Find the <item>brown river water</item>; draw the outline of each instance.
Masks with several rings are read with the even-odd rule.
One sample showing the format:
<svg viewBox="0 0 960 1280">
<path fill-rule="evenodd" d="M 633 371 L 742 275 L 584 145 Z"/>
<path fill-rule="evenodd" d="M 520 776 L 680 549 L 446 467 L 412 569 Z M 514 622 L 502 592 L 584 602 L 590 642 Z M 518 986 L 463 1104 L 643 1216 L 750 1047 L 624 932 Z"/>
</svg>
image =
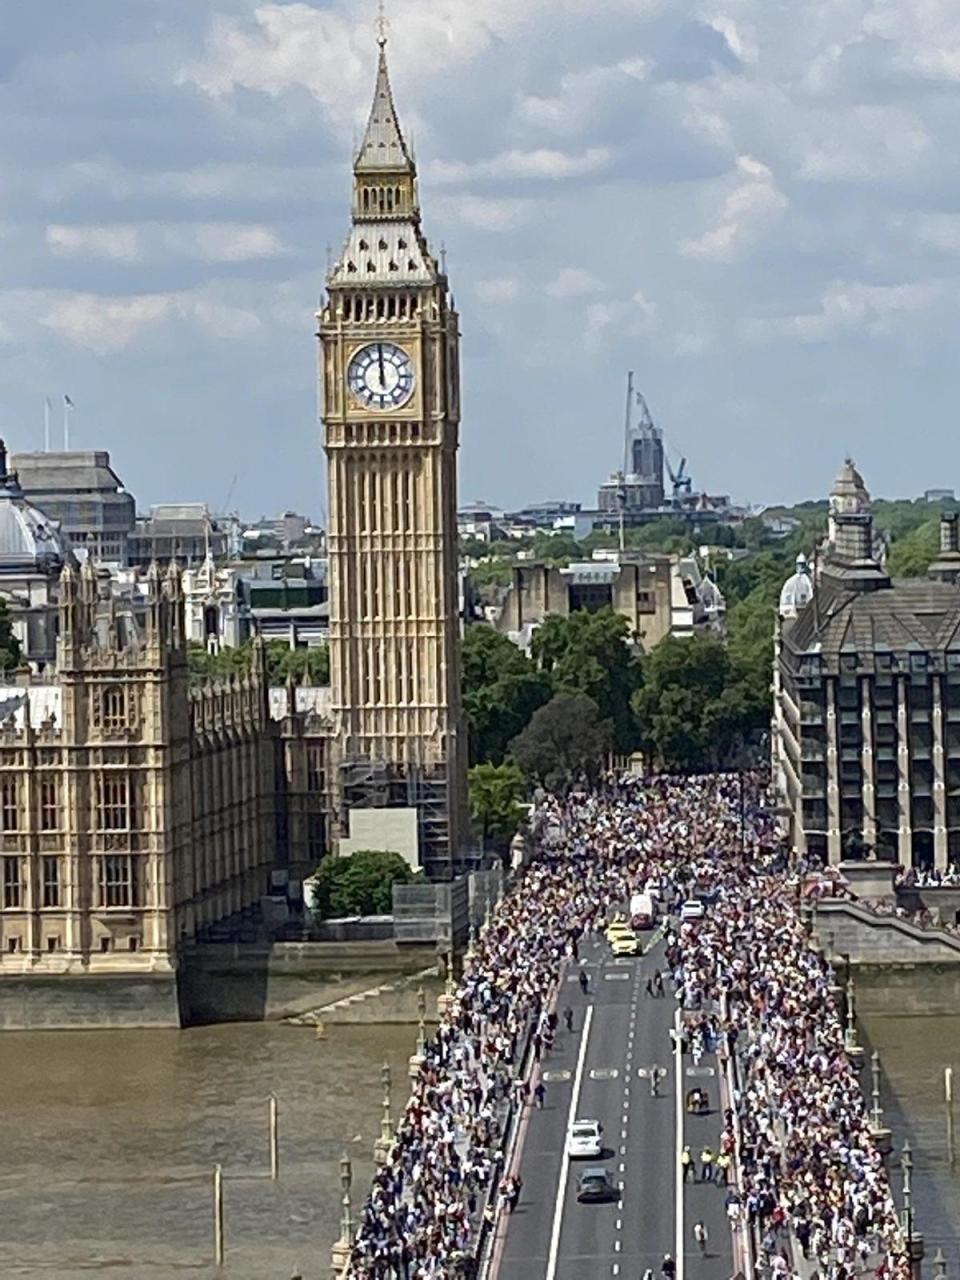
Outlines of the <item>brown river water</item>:
<svg viewBox="0 0 960 1280">
<path fill-rule="evenodd" d="M 4 1033 L 0 1040 L 0 1277 L 52 1277 L 62 1280 L 107 1276 L 120 1280 L 226 1277 L 230 1280 L 328 1280 L 331 1244 L 339 1232 L 339 1159 L 345 1149 L 354 1161 L 354 1207 L 359 1208 L 372 1172 L 372 1145 L 380 1130 L 380 1066 L 387 1059 L 394 1073 L 394 1115 L 407 1097 L 406 1063 L 415 1039 L 413 1027 L 332 1028 L 320 1042 L 309 1028 L 250 1023 L 183 1031 Z M 954 1065 L 960 1121 L 960 1013 L 954 1017 L 866 1016 L 861 1025 L 868 1043 L 880 1051 L 883 1069 L 882 1099 L 898 1151 L 906 1134 L 914 1151 L 915 1226 L 926 1236 L 928 1267 L 938 1245 L 943 1248 L 951 1277 L 960 1274 L 960 1162 L 951 1173 L 947 1152 L 942 1067 Z M 225 1173 L 226 1268 L 212 1267 L 211 1169 L 219 1161 Z M 279 1099 L 280 1179 L 274 1185 L 268 1174 L 267 1099 L 272 1090 Z M 899 1164 L 894 1160 L 894 1187 L 900 1201 Z"/>
<path fill-rule="evenodd" d="M 924 1275 L 934 1276 L 932 1261 L 938 1246 L 943 1250 L 949 1277 L 960 1275 L 960 1010 L 956 1016 L 909 1016 L 867 1015 L 860 1021 L 869 1048 L 879 1051 L 881 1063 L 881 1102 L 885 1111 L 885 1123 L 892 1129 L 895 1151 L 889 1161 L 897 1204 L 902 1206 L 900 1156 L 904 1138 L 909 1139 L 914 1165 L 912 1177 L 915 1227 L 924 1235 L 926 1254 Z M 953 1066 L 956 1155 L 954 1169 L 950 1167 L 943 1074 L 945 1066 Z M 869 1064 L 864 1069 L 862 1083 L 867 1095 L 872 1090 Z"/>
<path fill-rule="evenodd" d="M 371 1178 L 373 1144 L 380 1131 L 380 1068 L 386 1059 L 394 1072 L 394 1115 L 408 1098 L 406 1067 L 416 1033 L 412 1027 L 331 1027 L 325 1040 L 317 1040 L 312 1029 L 267 1023 L 251 1023 L 178 1031 L 9 1032 L 0 1037 L 0 1276 L 83 1280 L 102 1275 L 118 1280 L 150 1280 L 182 1276 L 236 1280 L 313 1280 L 330 1276 L 330 1247 L 339 1232 L 339 1160 L 345 1149 L 354 1161 L 354 1206 L 358 1208 Z M 223 1164 L 227 1266 L 213 1268 L 211 1167 Z M 275 1184 L 268 1177 L 268 1096 L 278 1096 L 280 1176 Z"/>
</svg>

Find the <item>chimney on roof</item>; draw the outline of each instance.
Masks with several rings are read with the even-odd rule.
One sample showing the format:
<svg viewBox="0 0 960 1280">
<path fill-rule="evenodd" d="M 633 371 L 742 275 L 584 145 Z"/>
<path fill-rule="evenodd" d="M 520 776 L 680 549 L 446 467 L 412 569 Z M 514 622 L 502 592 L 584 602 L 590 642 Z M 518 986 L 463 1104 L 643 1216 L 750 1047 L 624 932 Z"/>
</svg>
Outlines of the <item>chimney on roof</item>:
<svg viewBox="0 0 960 1280">
<path fill-rule="evenodd" d="M 960 512 L 944 512 L 940 521 L 940 548 L 939 553 L 928 569 L 928 576 L 931 580 L 955 584 L 960 583 Z"/>
<path fill-rule="evenodd" d="M 960 552 L 960 513 L 954 512 L 944 512 L 941 517 L 940 524 L 940 550 L 942 554 L 956 553 Z"/>
</svg>

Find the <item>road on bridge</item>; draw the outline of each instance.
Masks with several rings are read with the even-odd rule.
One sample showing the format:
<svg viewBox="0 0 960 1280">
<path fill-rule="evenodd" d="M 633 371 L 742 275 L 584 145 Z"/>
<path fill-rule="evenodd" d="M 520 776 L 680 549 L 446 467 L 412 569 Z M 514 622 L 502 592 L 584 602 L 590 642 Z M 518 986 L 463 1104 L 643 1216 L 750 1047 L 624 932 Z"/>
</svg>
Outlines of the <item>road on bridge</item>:
<svg viewBox="0 0 960 1280">
<path fill-rule="evenodd" d="M 517 1208 L 502 1222 L 491 1274 L 498 1280 L 603 1280 L 612 1276 L 640 1280 L 648 1267 L 658 1278 L 665 1253 L 678 1257 L 681 1239 L 685 1255 L 677 1269 L 677 1280 L 725 1280 L 733 1274 L 731 1238 L 725 1214 L 725 1190 L 711 1183 L 681 1183 L 679 1155 L 685 1141 L 696 1159 L 705 1143 L 717 1152 L 722 1128 L 716 1059 L 705 1057 L 696 1068 L 685 1055 L 678 1090 L 677 1063 L 670 1035 L 678 1002 L 668 993 L 661 999 L 645 995 L 646 977 L 664 964 L 662 943 L 645 958 L 614 958 L 603 941 L 587 944 L 581 952 L 590 981 L 589 993 L 581 996 L 576 965 L 568 966 L 561 988 L 557 1012 L 569 1005 L 574 1014 L 574 1031 L 565 1032 L 561 1018 L 554 1050 L 544 1062 L 545 1105 L 527 1114 L 519 1170 L 524 1183 Z M 565 1142 L 571 1121 L 581 1118 L 598 1119 L 604 1125 L 604 1158 L 569 1161 Z M 603 1164 L 621 1195 L 607 1204 L 577 1202 L 577 1185 L 583 1168 Z M 706 1086 L 712 1110 L 705 1117 L 689 1116 L 682 1104 L 689 1088 Z M 703 1257 L 692 1233 L 697 1219 L 704 1221 L 710 1237 Z M 654 1065 L 666 1070 L 655 1098 L 651 1093 L 649 1074 Z"/>
</svg>

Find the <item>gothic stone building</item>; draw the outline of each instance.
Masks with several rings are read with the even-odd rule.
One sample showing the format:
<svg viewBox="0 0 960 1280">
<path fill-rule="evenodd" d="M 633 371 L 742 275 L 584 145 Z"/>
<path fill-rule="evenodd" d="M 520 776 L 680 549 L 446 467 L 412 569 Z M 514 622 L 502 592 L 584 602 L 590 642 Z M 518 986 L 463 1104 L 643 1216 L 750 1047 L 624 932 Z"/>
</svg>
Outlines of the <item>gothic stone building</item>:
<svg viewBox="0 0 960 1280">
<path fill-rule="evenodd" d="M 278 867 L 294 877 L 315 866 L 324 850 L 326 726 L 306 689 L 268 689 L 264 649 L 258 644 L 254 669 L 240 677 L 191 689 L 188 680 L 181 573 L 174 565 L 163 575 L 153 566 L 142 612 L 119 602 L 88 561 L 79 572 L 68 566 L 62 574 L 56 677 L 20 673 L 15 684 L 0 686 L 0 1025 L 24 1024 L 11 1006 L 33 1002 L 36 1023 L 96 1020 L 103 996 L 86 983 L 59 984 L 58 999 L 74 1005 L 49 1016 L 44 1006 L 50 978 L 142 978 L 134 1021 L 176 1024 L 176 976 L 181 946 L 256 908 L 270 891 Z"/>
<path fill-rule="evenodd" d="M 943 516 L 940 550 L 925 579 L 891 581 L 875 546 L 869 496 L 853 463 L 847 460 L 830 497 L 829 532 L 811 580 L 803 561 L 782 592 L 775 669 L 774 767 L 794 846 L 835 862 L 872 848 L 877 855 L 907 865 L 944 867 L 960 860 L 960 547 L 956 514 Z"/>
<path fill-rule="evenodd" d="M 362 809 L 366 820 L 392 807 L 416 814 L 419 860 L 433 880 L 449 879 L 457 870 L 465 824 L 465 762 L 460 691 L 456 476 L 460 407 L 458 318 L 443 267 L 432 254 L 421 227 L 416 167 L 399 125 L 388 76 L 384 37 L 381 41 L 374 103 L 354 167 L 352 229 L 327 281 L 327 301 L 318 316 L 329 493 L 330 655 L 336 761 L 332 781 L 338 837 L 347 836 L 352 810 Z"/>
</svg>

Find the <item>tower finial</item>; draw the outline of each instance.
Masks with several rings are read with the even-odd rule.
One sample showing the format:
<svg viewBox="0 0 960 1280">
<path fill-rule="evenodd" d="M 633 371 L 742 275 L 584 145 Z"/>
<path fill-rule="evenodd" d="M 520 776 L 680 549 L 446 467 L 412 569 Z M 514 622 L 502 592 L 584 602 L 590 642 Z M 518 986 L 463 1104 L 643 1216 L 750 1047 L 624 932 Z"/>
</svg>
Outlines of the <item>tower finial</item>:
<svg viewBox="0 0 960 1280">
<path fill-rule="evenodd" d="M 383 50 L 387 43 L 389 24 L 385 11 L 385 5 L 384 0 L 379 0 L 378 7 L 378 14 L 376 22 L 376 26 L 378 34 L 378 44 Z"/>
</svg>

